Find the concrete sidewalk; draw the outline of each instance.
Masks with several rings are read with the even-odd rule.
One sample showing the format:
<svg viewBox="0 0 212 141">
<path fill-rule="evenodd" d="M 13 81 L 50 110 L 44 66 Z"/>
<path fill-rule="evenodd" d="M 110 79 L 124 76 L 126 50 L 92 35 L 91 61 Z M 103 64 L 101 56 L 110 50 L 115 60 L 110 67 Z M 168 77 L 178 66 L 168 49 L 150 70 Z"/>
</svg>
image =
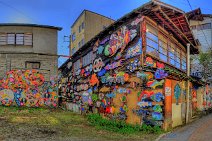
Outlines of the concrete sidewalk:
<svg viewBox="0 0 212 141">
<path fill-rule="evenodd" d="M 212 114 L 210 114 L 206 116 L 201 118 L 196 121 L 181 128 L 177 129 L 174 131 L 162 137 L 159 141 L 212 141 Z"/>
</svg>

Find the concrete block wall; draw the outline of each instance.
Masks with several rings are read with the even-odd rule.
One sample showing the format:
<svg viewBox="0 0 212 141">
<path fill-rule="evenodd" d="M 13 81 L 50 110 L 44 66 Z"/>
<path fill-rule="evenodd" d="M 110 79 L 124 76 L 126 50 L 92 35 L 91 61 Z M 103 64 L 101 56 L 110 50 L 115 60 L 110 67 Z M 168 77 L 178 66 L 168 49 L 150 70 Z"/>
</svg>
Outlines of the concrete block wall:
<svg viewBox="0 0 212 141">
<path fill-rule="evenodd" d="M 57 56 L 53 56 L 34 54 L 0 54 L 0 79 L 2 79 L 8 71 L 13 70 L 26 70 L 26 63 L 27 61 L 32 62 L 40 62 L 40 69 L 37 69 L 40 73 L 44 75 L 45 81 L 49 81 L 50 79 L 50 77 L 58 75 L 57 74 L 57 66 L 58 68 Z"/>
</svg>

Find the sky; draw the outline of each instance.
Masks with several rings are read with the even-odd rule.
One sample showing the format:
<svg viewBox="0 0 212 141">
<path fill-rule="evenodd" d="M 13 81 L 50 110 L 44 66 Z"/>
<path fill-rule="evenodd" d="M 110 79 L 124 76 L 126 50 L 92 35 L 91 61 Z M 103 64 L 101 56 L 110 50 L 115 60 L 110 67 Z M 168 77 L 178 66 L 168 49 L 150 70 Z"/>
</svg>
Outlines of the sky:
<svg viewBox="0 0 212 141">
<path fill-rule="evenodd" d="M 67 37 L 64 41 L 64 36 L 70 36 L 70 28 L 73 23 L 79 15 L 84 9 L 90 10 L 116 20 L 120 18 L 124 15 L 128 13 L 147 2 L 150 0 L 0 0 L 0 23 L 28 23 L 46 25 L 58 26 L 64 29 L 58 33 L 58 55 L 69 55 L 69 50 L 68 46 L 69 44 Z M 190 11 L 191 9 L 195 9 L 200 7 L 203 13 L 208 14 L 212 14 L 212 4 L 211 0 L 161 0 L 161 1 L 169 4 L 179 8 L 186 12 Z M 58 61 L 59 67 L 67 58 L 60 57 Z M 189 6 L 188 1 L 190 2 L 191 6 Z"/>
</svg>

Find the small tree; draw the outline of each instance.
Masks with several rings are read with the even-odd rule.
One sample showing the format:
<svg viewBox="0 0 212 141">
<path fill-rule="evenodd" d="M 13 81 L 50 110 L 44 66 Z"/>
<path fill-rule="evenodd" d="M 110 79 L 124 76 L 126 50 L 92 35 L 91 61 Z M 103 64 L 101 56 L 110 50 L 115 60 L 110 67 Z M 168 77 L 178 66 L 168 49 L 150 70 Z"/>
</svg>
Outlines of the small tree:
<svg viewBox="0 0 212 141">
<path fill-rule="evenodd" d="M 199 55 L 199 61 L 202 66 L 203 66 L 202 75 L 202 76 L 207 82 L 212 83 L 212 48 L 210 48 L 208 52 L 204 53 L 202 51 Z"/>
</svg>

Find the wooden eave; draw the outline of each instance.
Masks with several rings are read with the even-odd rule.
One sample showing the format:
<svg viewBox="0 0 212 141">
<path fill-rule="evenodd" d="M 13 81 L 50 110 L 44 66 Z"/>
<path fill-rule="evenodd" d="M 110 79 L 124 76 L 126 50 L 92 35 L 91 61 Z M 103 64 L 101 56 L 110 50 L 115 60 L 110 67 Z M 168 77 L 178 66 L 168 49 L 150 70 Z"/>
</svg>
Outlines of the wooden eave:
<svg viewBox="0 0 212 141">
<path fill-rule="evenodd" d="M 199 8 L 197 9 L 196 9 L 186 13 L 186 18 L 187 16 L 188 20 L 194 20 L 203 21 L 204 19 L 202 12 L 201 14 L 201 9 Z"/>
<path fill-rule="evenodd" d="M 101 32 L 89 41 L 83 46 L 72 56 L 73 58 L 73 62 L 74 62 L 79 58 L 80 52 L 84 51 L 86 49 L 91 47 L 92 48 L 95 43 L 98 39 L 102 39 L 109 34 L 111 34 L 115 31 L 122 25 L 125 23 L 127 23 L 132 19 L 139 16 L 146 16 L 150 18 L 155 21 L 159 26 L 160 24 L 162 28 L 163 27 L 170 33 L 186 48 L 188 42 L 189 44 L 190 42 L 191 47 L 190 45 L 191 54 L 194 54 L 199 53 L 198 44 L 194 38 L 193 34 L 192 33 L 186 16 L 184 12 L 177 8 L 159 1 L 151 1 L 147 3 L 127 14 L 115 22 L 107 28 Z"/>
</svg>

